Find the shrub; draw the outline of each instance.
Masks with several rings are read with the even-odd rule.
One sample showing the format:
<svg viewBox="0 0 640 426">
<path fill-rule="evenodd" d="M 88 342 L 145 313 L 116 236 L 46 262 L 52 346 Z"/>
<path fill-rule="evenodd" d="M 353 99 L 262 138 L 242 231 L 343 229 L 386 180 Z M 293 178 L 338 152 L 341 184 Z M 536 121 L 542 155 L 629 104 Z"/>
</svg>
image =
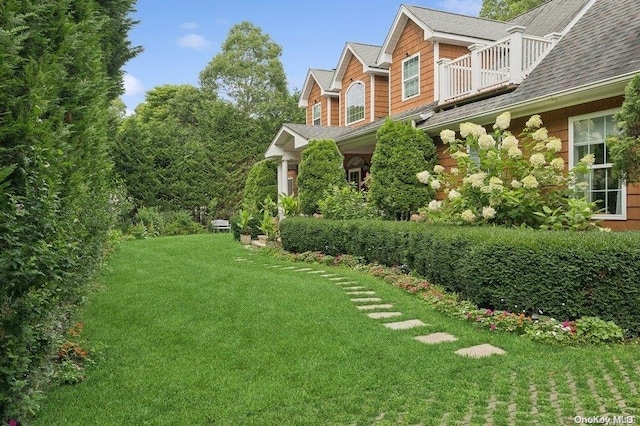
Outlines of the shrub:
<svg viewBox="0 0 640 426">
<path fill-rule="evenodd" d="M 366 195 L 359 191 L 351 185 L 339 187 L 334 185 L 325 193 L 325 197 L 318 202 L 319 208 L 323 218 L 332 219 L 353 219 L 360 218 L 362 219 L 379 217 L 380 215 L 376 209 L 367 200 Z"/>
<path fill-rule="evenodd" d="M 289 195 L 282 193 L 279 199 L 280 207 L 282 208 L 282 212 L 285 217 L 295 216 L 300 214 L 300 207 L 299 198 L 293 195 Z"/>
<path fill-rule="evenodd" d="M 396 122 L 388 119 L 377 133 L 377 143 L 372 158 L 369 191 L 371 200 L 376 207 L 384 212 L 386 216 L 393 219 L 406 220 L 421 207 L 427 204 L 435 193 L 433 189 L 420 184 L 416 176 L 417 173 L 424 169 L 425 165 L 433 165 L 436 157 L 435 145 L 424 132 L 413 128 L 410 123 Z"/>
<path fill-rule="evenodd" d="M 606 144 L 609 151 L 609 161 L 613 163 L 612 171 L 614 176 L 630 182 L 636 182 L 640 181 L 640 75 L 636 75 L 630 82 L 625 89 L 625 99 L 619 112 L 614 116 L 620 131 L 620 135 L 610 135 L 606 140 Z"/>
<path fill-rule="evenodd" d="M 533 230 L 486 227 L 465 228 L 400 222 L 315 220 L 308 218 L 288 218 L 279 225 L 284 249 L 293 252 L 318 251 L 331 255 L 347 254 L 391 266 L 404 264 L 415 273 L 485 308 L 528 313 L 537 312 L 560 319 L 570 320 L 586 316 L 595 316 L 613 322 L 626 329 L 629 336 L 640 336 L 640 234 L 600 232 L 581 234 L 569 232 L 538 232 Z"/>
<path fill-rule="evenodd" d="M 164 219 L 162 215 L 156 207 L 149 208 L 147 207 L 143 207 L 136 213 L 134 223 L 135 221 L 135 225 L 143 225 L 146 231 L 147 236 L 153 237 L 158 236 L 163 234 L 164 230 Z"/>
<path fill-rule="evenodd" d="M 243 195 L 243 208 L 255 213 L 259 211 L 261 205 L 268 196 L 273 200 L 277 200 L 277 166 L 275 162 L 271 160 L 263 160 L 255 163 L 250 169 L 246 179 Z"/>
<path fill-rule="evenodd" d="M 588 172 L 588 165 L 594 162 L 593 154 L 586 155 L 574 169 L 565 175 L 565 164 L 559 153 L 563 147 L 560 139 L 549 136 L 538 115 L 530 118 L 519 140 L 507 130 L 510 124 L 510 114 L 506 112 L 497 118 L 493 135 L 487 133 L 484 127 L 470 123 L 462 123 L 459 128 L 462 139 L 456 139 L 453 131 L 444 129 L 441 133 L 442 142 L 449 145 L 449 151 L 458 164 L 448 170 L 439 165 L 417 174 L 419 181 L 435 189 L 442 189 L 446 197 L 443 201 L 432 200 L 423 211 L 430 222 L 463 225 L 489 224 L 507 226 L 526 226 L 535 228 L 585 230 L 594 229 L 597 225 L 589 220 L 596 205 L 587 201 L 578 189 L 586 182 L 580 182 Z"/>
<path fill-rule="evenodd" d="M 312 140 L 302 152 L 302 157 L 299 166 L 299 173 L 297 178 L 300 207 L 303 214 L 310 215 L 319 212 L 319 208 L 318 204 L 324 195 L 324 192 L 333 185 L 341 187 L 346 184 L 345 172 L 343 166 L 343 157 L 334 141 L 327 139 Z"/>
<path fill-rule="evenodd" d="M 163 235 L 171 236 L 176 235 L 183 235 L 196 234 L 205 232 L 203 226 L 193 220 L 192 215 L 184 211 L 179 211 L 175 212 L 168 212 L 163 214 L 164 228 Z"/>
</svg>

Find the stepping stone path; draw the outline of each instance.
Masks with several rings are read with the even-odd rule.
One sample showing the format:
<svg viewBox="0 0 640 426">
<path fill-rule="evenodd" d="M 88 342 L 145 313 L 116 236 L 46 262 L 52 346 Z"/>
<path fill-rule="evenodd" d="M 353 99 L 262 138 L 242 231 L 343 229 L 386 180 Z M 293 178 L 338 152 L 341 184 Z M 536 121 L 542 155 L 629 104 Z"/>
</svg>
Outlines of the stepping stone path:
<svg viewBox="0 0 640 426">
<path fill-rule="evenodd" d="M 446 342 L 452 342 L 458 339 L 452 335 L 445 333 L 440 332 L 438 333 L 433 333 L 428 335 L 420 336 L 416 336 L 415 339 L 423 343 L 428 344 L 436 344 Z"/>
<path fill-rule="evenodd" d="M 383 324 L 388 328 L 394 330 L 401 330 L 413 328 L 418 327 L 426 326 L 426 324 L 420 320 L 413 319 L 415 320 L 409 320 L 397 322 L 385 323 Z"/>
<path fill-rule="evenodd" d="M 457 355 L 475 358 L 479 358 L 489 356 L 494 354 L 501 355 L 505 354 L 506 352 L 499 348 L 493 346 L 489 344 L 483 344 L 479 345 L 461 349 L 455 352 Z"/>
<path fill-rule="evenodd" d="M 390 318 L 400 316 L 403 314 L 400 312 L 374 312 L 372 313 L 368 313 L 367 315 L 368 317 L 373 319 Z"/>
<path fill-rule="evenodd" d="M 291 270 L 295 272 L 303 272 L 311 274 L 321 274 L 320 276 L 328 279 L 338 285 L 345 285 L 344 289 L 349 296 L 373 296 L 377 292 L 370 290 L 363 290 L 367 287 L 355 285 L 359 283 L 352 281 L 347 281 L 350 279 L 329 273 L 324 270 L 314 270 L 311 268 L 298 268 L 294 266 L 274 265 L 262 264 L 268 268 L 280 268 L 284 270 Z M 370 312 L 365 315 L 372 319 L 382 319 L 398 317 L 404 315 L 400 312 L 392 312 L 384 310 L 393 308 L 393 304 L 388 303 L 372 304 L 372 302 L 380 302 L 383 300 L 378 297 L 357 297 L 350 299 L 352 302 L 357 303 L 356 308 L 362 311 L 374 311 L 383 310 L 380 312 Z M 483 344 L 456 350 L 455 354 L 466 357 L 473 358 L 479 358 L 494 355 L 502 355 L 507 354 L 503 349 L 487 344 Z M 439 332 L 430 334 L 415 336 L 414 339 L 422 343 L 431 345 L 449 342 L 454 342 L 458 340 L 455 336 L 442 332 Z M 392 330 L 403 330 L 427 326 L 427 324 L 417 319 L 413 319 L 404 321 L 383 323 L 384 326 Z M 253 262 L 245 258 L 238 257 L 234 259 L 239 262 L 244 261 Z"/>
<path fill-rule="evenodd" d="M 368 298 L 354 298 L 350 300 L 353 302 L 357 302 L 355 303 L 364 302 L 378 302 L 382 300 L 381 298 L 374 297 L 370 297 Z"/>
</svg>

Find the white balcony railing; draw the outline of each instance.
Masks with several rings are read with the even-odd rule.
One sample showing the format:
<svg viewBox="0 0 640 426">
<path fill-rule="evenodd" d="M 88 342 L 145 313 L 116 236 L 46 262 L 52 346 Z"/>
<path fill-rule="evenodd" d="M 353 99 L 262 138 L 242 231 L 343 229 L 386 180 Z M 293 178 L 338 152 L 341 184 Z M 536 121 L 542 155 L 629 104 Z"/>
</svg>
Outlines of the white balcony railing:
<svg viewBox="0 0 640 426">
<path fill-rule="evenodd" d="M 490 45 L 473 45 L 469 47 L 470 53 L 453 60 L 442 59 L 438 62 L 439 66 L 439 100 L 441 104 L 454 100 L 474 95 L 480 92 L 511 84 L 519 84 L 544 57 L 551 49 L 559 39 L 559 35 L 553 34 L 545 38 L 523 35 L 524 27 L 517 26 L 509 29 L 510 35 Z"/>
</svg>

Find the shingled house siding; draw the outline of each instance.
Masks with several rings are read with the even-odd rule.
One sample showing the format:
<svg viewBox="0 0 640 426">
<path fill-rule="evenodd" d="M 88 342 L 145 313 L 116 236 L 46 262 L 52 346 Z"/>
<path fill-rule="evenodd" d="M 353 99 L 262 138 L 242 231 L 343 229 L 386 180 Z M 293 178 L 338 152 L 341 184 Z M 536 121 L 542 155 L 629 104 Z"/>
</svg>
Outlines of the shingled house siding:
<svg viewBox="0 0 640 426">
<path fill-rule="evenodd" d="M 410 19 L 403 30 L 398 42 L 392 55 L 392 63 L 390 69 L 391 114 L 396 114 L 434 101 L 434 67 L 433 44 L 428 41 L 424 41 L 424 31 Z M 402 63 L 405 58 L 420 53 L 420 94 L 405 101 L 402 100 Z"/>
<path fill-rule="evenodd" d="M 330 126 L 340 126 L 340 97 L 329 97 L 328 102 L 331 106 L 331 111 L 330 122 L 327 124 Z"/>
<path fill-rule="evenodd" d="M 454 59 L 467 54 L 470 52 L 468 48 L 464 46 L 454 45 L 443 43 L 439 43 L 439 58 Z"/>
<path fill-rule="evenodd" d="M 340 95 L 342 100 L 340 109 L 341 119 L 341 125 L 346 126 L 346 102 L 347 98 L 346 95 L 347 91 L 353 82 L 359 81 L 363 83 L 365 87 L 365 94 L 364 103 L 365 107 L 364 116 L 364 120 L 358 121 L 355 123 L 348 126 L 351 127 L 356 127 L 370 123 L 371 105 L 370 106 L 371 89 L 370 76 L 363 72 L 363 64 L 354 56 L 352 54 L 342 80 L 342 87 Z"/>
<path fill-rule="evenodd" d="M 624 97 L 619 96 L 574 106 L 540 113 L 543 122 L 548 131 L 549 136 L 559 137 L 563 143 L 563 148 L 560 154 L 568 168 L 569 130 L 569 118 L 586 114 L 613 109 L 620 107 Z M 640 229 L 640 184 L 627 185 L 627 220 L 606 220 L 601 222 L 602 226 L 609 227 L 616 230 L 623 230 Z M 441 143 L 439 138 L 435 138 L 439 163 L 448 170 L 456 166 L 456 162 L 451 158 L 447 150 L 448 146 Z M 510 131 L 516 135 L 521 133 L 529 116 L 513 119 L 511 123 Z M 444 199 L 445 194 L 441 192 L 437 194 L 437 199 Z M 451 130 L 459 131 L 459 126 L 449 126 Z M 488 132 L 493 132 L 492 125 L 486 126 Z"/>
<path fill-rule="evenodd" d="M 375 120 L 389 116 L 389 78 L 386 76 L 377 75 L 375 78 L 374 110 L 374 120 Z"/>
<path fill-rule="evenodd" d="M 306 125 L 313 125 L 313 107 L 317 102 L 321 102 L 322 106 L 321 115 L 321 125 L 327 125 L 326 114 L 325 103 L 322 98 L 321 93 L 321 89 L 319 85 L 314 81 L 309 95 L 308 102 L 306 110 Z"/>
</svg>

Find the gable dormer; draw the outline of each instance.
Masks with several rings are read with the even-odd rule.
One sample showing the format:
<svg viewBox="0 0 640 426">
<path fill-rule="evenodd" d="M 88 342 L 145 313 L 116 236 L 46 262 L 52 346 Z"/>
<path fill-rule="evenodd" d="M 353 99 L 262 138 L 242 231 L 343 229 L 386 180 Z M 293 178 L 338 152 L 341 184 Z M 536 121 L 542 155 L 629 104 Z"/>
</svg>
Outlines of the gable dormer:
<svg viewBox="0 0 640 426">
<path fill-rule="evenodd" d="M 331 91 L 330 87 L 334 74 L 333 70 L 310 69 L 307 74 L 302 90 L 298 106 L 306 109 L 306 125 L 335 126 L 339 125 L 339 91 Z"/>
<path fill-rule="evenodd" d="M 375 63 L 380 51 L 380 46 L 357 43 L 346 43 L 337 66 L 330 88 L 340 92 L 340 114 L 339 118 L 341 126 L 358 126 L 366 124 L 389 115 L 389 93 L 388 70 L 384 67 L 380 67 Z"/>
</svg>

